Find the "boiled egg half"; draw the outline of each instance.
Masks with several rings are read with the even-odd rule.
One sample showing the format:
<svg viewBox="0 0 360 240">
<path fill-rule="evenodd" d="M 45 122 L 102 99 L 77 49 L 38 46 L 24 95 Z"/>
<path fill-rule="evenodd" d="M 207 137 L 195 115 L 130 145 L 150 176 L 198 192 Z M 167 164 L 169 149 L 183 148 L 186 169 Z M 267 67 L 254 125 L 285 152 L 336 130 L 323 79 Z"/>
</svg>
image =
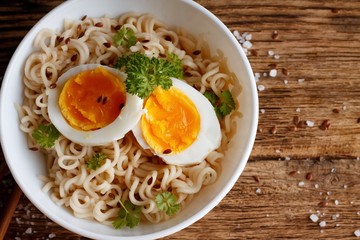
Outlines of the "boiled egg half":
<svg viewBox="0 0 360 240">
<path fill-rule="evenodd" d="M 160 157 L 168 164 L 179 165 L 179 166 L 195 164 L 199 163 L 204 160 L 209 153 L 220 146 L 221 138 L 221 131 L 219 122 L 213 107 L 209 101 L 201 93 L 185 82 L 178 79 L 172 78 L 172 87 L 167 91 L 158 86 L 144 103 L 144 112 L 140 120 L 133 130 L 134 135 L 141 146 L 145 149 L 149 149 L 156 155 Z"/>
<path fill-rule="evenodd" d="M 127 93 L 124 82 L 126 75 L 116 69 L 96 64 L 86 64 L 72 68 L 59 77 L 56 87 L 48 90 L 48 112 L 50 120 L 59 131 L 67 138 L 74 142 L 85 145 L 102 145 L 121 138 L 134 127 L 139 120 L 142 114 L 142 110 L 143 100 L 136 96 Z"/>
</svg>

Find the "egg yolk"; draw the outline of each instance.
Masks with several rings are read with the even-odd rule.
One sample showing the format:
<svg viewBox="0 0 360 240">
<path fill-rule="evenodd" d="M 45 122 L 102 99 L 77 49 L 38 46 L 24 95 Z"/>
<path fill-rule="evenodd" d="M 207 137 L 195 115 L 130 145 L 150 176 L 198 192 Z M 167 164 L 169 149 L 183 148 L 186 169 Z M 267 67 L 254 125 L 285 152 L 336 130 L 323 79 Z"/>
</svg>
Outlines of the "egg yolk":
<svg viewBox="0 0 360 240">
<path fill-rule="evenodd" d="M 190 146 L 194 142 L 198 135 L 200 128 L 200 116 L 193 102 L 181 91 L 173 87 L 168 90 L 164 90 L 158 86 L 146 101 L 145 104 L 146 113 L 141 119 L 141 126 L 144 139 L 155 152 L 159 154 L 174 154 L 180 152 Z"/>
<path fill-rule="evenodd" d="M 99 129 L 106 126 L 115 120 L 120 113 L 121 109 L 125 104 L 126 98 L 126 92 L 125 87 L 119 76 L 117 76 L 102 67 L 98 67 L 94 69 L 82 71 L 68 80 L 65 84 L 60 94 L 59 100 L 59 104 L 62 114 L 71 126 L 79 130 L 87 131 Z"/>
</svg>

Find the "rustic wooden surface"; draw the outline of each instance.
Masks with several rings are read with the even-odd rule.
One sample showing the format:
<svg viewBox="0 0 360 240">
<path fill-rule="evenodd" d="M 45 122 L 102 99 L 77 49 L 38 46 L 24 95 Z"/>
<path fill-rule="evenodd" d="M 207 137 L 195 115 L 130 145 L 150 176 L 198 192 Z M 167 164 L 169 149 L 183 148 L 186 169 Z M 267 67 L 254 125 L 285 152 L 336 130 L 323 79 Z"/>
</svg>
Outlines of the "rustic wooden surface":
<svg viewBox="0 0 360 240">
<path fill-rule="evenodd" d="M 164 239 L 279 239 L 283 238 L 306 239 L 356 239 L 354 232 L 360 228 L 360 55 L 360 2 L 356 0 L 347 1 L 337 0 L 294 0 L 197 0 L 204 6 L 221 19 L 233 31 L 252 33 L 252 50 L 249 59 L 254 71 L 261 74 L 258 84 L 266 88 L 259 92 L 260 109 L 259 130 L 253 151 L 244 172 L 232 190 L 220 204 L 202 219 L 191 226 Z M 0 77 L 4 74 L 8 62 L 17 45 L 30 28 L 45 14 L 63 1 L 32 0 L 28 1 L 3 1 L 0 5 Z M 26 198 L 22 197 L 13 217 L 5 239 L 84 239 L 52 222 L 36 209 Z M 319 221 L 325 221 L 327 226 L 323 227 L 308 218 L 313 213 L 319 215 Z M 2 201 L 7 198 L 4 189 L 13 187 L 10 180 L 2 184 Z M 268 73 L 273 67 L 277 70 L 277 77 L 264 77 L 262 73 Z M 298 116 L 301 121 L 294 132 L 294 116 Z M 281 58 L 275 59 L 267 53 L 271 50 Z M 306 126 L 302 121 L 307 121 L 315 126 Z M 289 76 L 282 73 L 282 68 L 287 69 Z M 328 125 L 321 125 L 328 119 Z M 330 125 L 328 129 L 320 129 Z"/>
</svg>

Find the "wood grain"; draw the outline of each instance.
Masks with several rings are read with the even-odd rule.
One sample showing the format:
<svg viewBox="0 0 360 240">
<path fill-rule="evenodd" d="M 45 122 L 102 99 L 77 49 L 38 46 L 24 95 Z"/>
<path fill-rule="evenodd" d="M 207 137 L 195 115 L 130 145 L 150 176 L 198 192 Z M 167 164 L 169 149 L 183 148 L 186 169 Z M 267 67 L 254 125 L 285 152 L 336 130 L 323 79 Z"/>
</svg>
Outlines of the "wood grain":
<svg viewBox="0 0 360 240">
<path fill-rule="evenodd" d="M 251 157 L 241 177 L 223 201 L 201 220 L 181 231 L 165 238 L 166 239 L 356 239 L 354 231 L 360 228 L 360 134 L 360 58 L 360 2 L 356 0 L 347 1 L 333 0 L 299 0 L 295 1 L 289 0 L 278 1 L 274 0 L 196 0 L 222 20 L 231 31 L 248 32 L 252 34 L 253 49 L 258 53 L 250 55 L 249 59 L 255 73 L 268 73 L 272 67 L 278 71 L 276 78 L 260 76 L 259 84 L 266 88 L 259 93 L 260 109 L 259 130 Z M 7 64 L 15 48 L 29 29 L 47 12 L 63 1 L 33 0 L 31 1 L 1 1 L 0 9 L 0 75 L 3 75 Z M 38 211 L 24 196 L 16 210 L 5 239 L 13 239 L 17 237 L 24 239 L 45 239 L 51 237 L 55 239 L 84 239 L 54 223 Z M 313 127 L 306 126 L 293 131 L 293 116 L 298 116 L 301 120 L 315 122 Z M 326 226 L 322 228 L 308 218 L 313 213 L 320 215 L 320 221 L 326 221 Z M 319 128 L 326 119 L 332 124 L 329 129 L 323 130 Z M 270 49 L 281 57 L 277 60 L 267 55 Z M 273 31 L 278 31 L 278 39 L 273 39 Z M 282 73 L 283 67 L 289 71 L 288 77 Z M 276 126 L 276 135 L 270 132 Z M 300 84 L 298 79 L 305 79 Z"/>
</svg>

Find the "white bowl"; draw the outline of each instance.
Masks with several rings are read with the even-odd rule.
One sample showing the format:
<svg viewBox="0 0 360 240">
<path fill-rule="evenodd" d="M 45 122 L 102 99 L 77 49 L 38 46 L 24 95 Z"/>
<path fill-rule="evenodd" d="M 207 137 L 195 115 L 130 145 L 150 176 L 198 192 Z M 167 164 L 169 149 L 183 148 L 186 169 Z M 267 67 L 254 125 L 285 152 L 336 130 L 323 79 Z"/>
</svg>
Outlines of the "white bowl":
<svg viewBox="0 0 360 240">
<path fill-rule="evenodd" d="M 258 117 L 258 101 L 256 87 L 251 68 L 246 56 L 232 34 L 222 22 L 206 9 L 191 0 L 179 0 L 175 1 L 161 0 L 74 0 L 65 2 L 50 12 L 37 23 L 26 36 L 18 47 L 9 64 L 1 88 L 0 113 L 1 123 L 1 143 L 7 163 L 17 183 L 28 198 L 36 207 L 52 220 L 67 229 L 83 236 L 96 239 L 153 239 L 163 237 L 174 233 L 190 225 L 201 218 L 219 203 L 231 189 L 244 169 L 252 149 L 256 133 Z M 227 58 L 229 69 L 235 73 L 242 87 L 242 91 L 238 99 L 243 117 L 239 121 L 239 128 L 231 143 L 224 162 L 222 172 L 215 183 L 203 189 L 183 211 L 175 217 L 167 221 L 157 224 L 143 224 L 131 229 L 117 230 L 94 221 L 75 218 L 72 214 L 63 207 L 57 206 L 50 198 L 47 193 L 42 192 L 43 183 L 38 179 L 38 175 L 44 175 L 46 171 L 43 156 L 39 153 L 28 150 L 25 135 L 19 128 L 19 117 L 14 104 L 22 105 L 23 97 L 23 87 L 22 78 L 25 59 L 33 50 L 33 41 L 40 29 L 47 28 L 58 30 L 62 28 L 64 18 L 79 19 L 83 16 L 100 17 L 106 15 L 113 18 L 127 11 L 133 11 L 153 14 L 156 18 L 165 22 L 169 25 L 180 26 L 196 36 L 202 33 L 214 53 L 220 49 Z"/>
</svg>

